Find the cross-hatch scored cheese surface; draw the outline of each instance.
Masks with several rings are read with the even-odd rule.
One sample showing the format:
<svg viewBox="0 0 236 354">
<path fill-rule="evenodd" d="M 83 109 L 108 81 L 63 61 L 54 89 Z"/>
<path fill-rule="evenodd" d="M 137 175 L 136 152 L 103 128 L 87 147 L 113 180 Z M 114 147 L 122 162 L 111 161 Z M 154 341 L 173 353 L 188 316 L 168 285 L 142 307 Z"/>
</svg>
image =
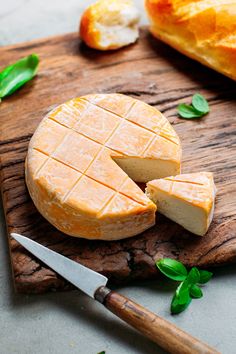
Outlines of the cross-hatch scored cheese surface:
<svg viewBox="0 0 236 354">
<path fill-rule="evenodd" d="M 58 107 L 43 119 L 30 141 L 26 162 L 26 182 L 31 196 L 37 208 L 45 218 L 57 228 L 68 235 L 93 239 L 115 240 L 136 235 L 155 224 L 155 216 L 156 206 L 142 191 L 135 182 L 146 182 L 153 179 L 176 175 L 180 172 L 181 148 L 179 138 L 167 119 L 156 109 L 140 101 L 124 95 L 116 94 L 97 94 L 73 99 Z"/>
</svg>

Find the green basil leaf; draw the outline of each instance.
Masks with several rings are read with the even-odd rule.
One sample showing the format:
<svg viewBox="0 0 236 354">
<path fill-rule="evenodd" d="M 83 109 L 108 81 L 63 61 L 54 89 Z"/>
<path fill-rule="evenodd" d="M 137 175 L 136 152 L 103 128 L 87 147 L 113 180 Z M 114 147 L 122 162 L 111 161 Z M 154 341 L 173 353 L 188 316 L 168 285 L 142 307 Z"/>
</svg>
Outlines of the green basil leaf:
<svg viewBox="0 0 236 354">
<path fill-rule="evenodd" d="M 175 295 L 173 297 L 171 304 L 171 313 L 173 314 L 177 314 L 183 311 L 188 307 L 192 300 L 193 299 L 189 296 L 187 297 L 185 302 L 184 303 L 182 302 L 180 297 L 175 293 Z"/>
<path fill-rule="evenodd" d="M 179 300 L 180 305 L 181 304 L 185 304 L 188 300 L 190 295 L 189 296 L 189 291 L 190 287 L 188 282 L 186 278 L 186 280 L 180 284 L 176 290 L 176 294 Z"/>
<path fill-rule="evenodd" d="M 199 270 L 200 276 L 200 278 L 198 282 L 201 284 L 205 284 L 206 283 L 212 278 L 213 274 L 212 272 L 207 271 L 203 270 Z"/>
<path fill-rule="evenodd" d="M 203 295 L 202 291 L 200 287 L 197 285 L 195 284 L 191 286 L 190 289 L 190 294 L 192 298 L 201 298 Z"/>
<path fill-rule="evenodd" d="M 199 118 L 203 116 L 203 114 L 195 109 L 195 108 L 190 105 L 188 105 L 183 103 L 178 105 L 178 112 L 181 117 L 187 119 L 194 119 Z"/>
<path fill-rule="evenodd" d="M 180 262 L 173 259 L 168 258 L 164 258 L 156 262 L 156 265 L 161 272 L 169 278 L 176 281 L 182 281 L 186 279 L 187 275 L 187 270 L 184 265 Z"/>
<path fill-rule="evenodd" d="M 102 351 L 97 354 L 105 354 L 105 351 Z"/>
<path fill-rule="evenodd" d="M 205 98 L 201 95 L 197 93 L 198 94 L 193 95 L 192 102 L 192 106 L 198 111 L 204 114 L 207 114 L 209 111 L 209 107 L 208 103 Z"/>
<path fill-rule="evenodd" d="M 15 63 L 5 68 L 0 74 L 0 98 L 8 96 L 15 92 L 17 90 L 36 75 L 39 61 L 37 54 L 33 54 L 21 59 Z"/>
<path fill-rule="evenodd" d="M 198 283 L 200 279 L 200 275 L 199 270 L 195 267 L 193 267 L 190 271 L 187 277 L 187 281 L 190 285 Z"/>
</svg>

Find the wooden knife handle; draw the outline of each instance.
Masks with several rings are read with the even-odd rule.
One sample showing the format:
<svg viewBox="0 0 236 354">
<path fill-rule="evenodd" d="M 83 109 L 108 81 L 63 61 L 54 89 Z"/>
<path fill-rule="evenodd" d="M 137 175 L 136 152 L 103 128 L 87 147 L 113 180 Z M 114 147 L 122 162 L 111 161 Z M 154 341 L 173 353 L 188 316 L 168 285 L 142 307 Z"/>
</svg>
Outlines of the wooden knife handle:
<svg viewBox="0 0 236 354">
<path fill-rule="evenodd" d="M 105 287 L 100 287 L 95 294 L 95 299 L 102 303 L 108 309 L 114 314 L 120 318 L 170 353 L 179 354 L 215 354 L 219 352 L 185 332 L 171 323 L 151 312 L 127 298 Z"/>
</svg>

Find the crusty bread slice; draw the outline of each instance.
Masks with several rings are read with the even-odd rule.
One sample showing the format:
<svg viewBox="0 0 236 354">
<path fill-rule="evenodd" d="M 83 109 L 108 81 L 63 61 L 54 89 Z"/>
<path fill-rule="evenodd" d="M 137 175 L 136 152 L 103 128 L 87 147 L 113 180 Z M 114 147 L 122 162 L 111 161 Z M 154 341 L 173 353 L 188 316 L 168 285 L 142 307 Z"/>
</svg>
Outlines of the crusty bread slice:
<svg viewBox="0 0 236 354">
<path fill-rule="evenodd" d="M 139 13 L 132 0 L 99 0 L 87 8 L 82 17 L 80 25 L 80 35 L 87 45 L 93 48 L 101 50 L 107 50 L 116 49 L 127 45 L 133 43 L 137 40 L 139 33 L 138 31 Z"/>
</svg>

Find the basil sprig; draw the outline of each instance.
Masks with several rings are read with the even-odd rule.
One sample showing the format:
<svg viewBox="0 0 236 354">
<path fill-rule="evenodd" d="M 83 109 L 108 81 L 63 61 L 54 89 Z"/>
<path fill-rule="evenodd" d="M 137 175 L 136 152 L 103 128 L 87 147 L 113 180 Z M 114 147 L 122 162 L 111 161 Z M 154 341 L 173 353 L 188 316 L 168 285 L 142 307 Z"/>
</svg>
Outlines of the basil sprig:
<svg viewBox="0 0 236 354">
<path fill-rule="evenodd" d="M 193 95 L 192 100 L 192 104 L 188 105 L 184 103 L 179 104 L 178 107 L 178 114 L 179 114 L 181 118 L 188 119 L 195 119 L 200 118 L 205 115 L 210 111 L 208 103 L 205 98 L 201 95 L 197 93 Z"/>
<path fill-rule="evenodd" d="M 171 279 L 175 281 L 182 281 L 177 288 L 171 302 L 171 313 L 176 314 L 181 312 L 185 310 L 189 305 L 193 299 L 197 299 L 203 296 L 202 290 L 199 286 L 199 284 L 204 284 L 208 282 L 211 278 L 213 274 L 210 272 L 204 270 L 200 270 L 196 267 L 191 268 L 189 272 L 187 270 L 185 266 L 180 262 L 169 258 L 165 258 L 156 262 L 156 265 L 161 272 L 166 276 Z"/>
<path fill-rule="evenodd" d="M 37 72 L 39 62 L 39 58 L 36 54 L 32 54 L 19 60 L 13 64 L 5 68 L 0 74 L 0 99 L 12 94 L 35 76 Z"/>
</svg>

